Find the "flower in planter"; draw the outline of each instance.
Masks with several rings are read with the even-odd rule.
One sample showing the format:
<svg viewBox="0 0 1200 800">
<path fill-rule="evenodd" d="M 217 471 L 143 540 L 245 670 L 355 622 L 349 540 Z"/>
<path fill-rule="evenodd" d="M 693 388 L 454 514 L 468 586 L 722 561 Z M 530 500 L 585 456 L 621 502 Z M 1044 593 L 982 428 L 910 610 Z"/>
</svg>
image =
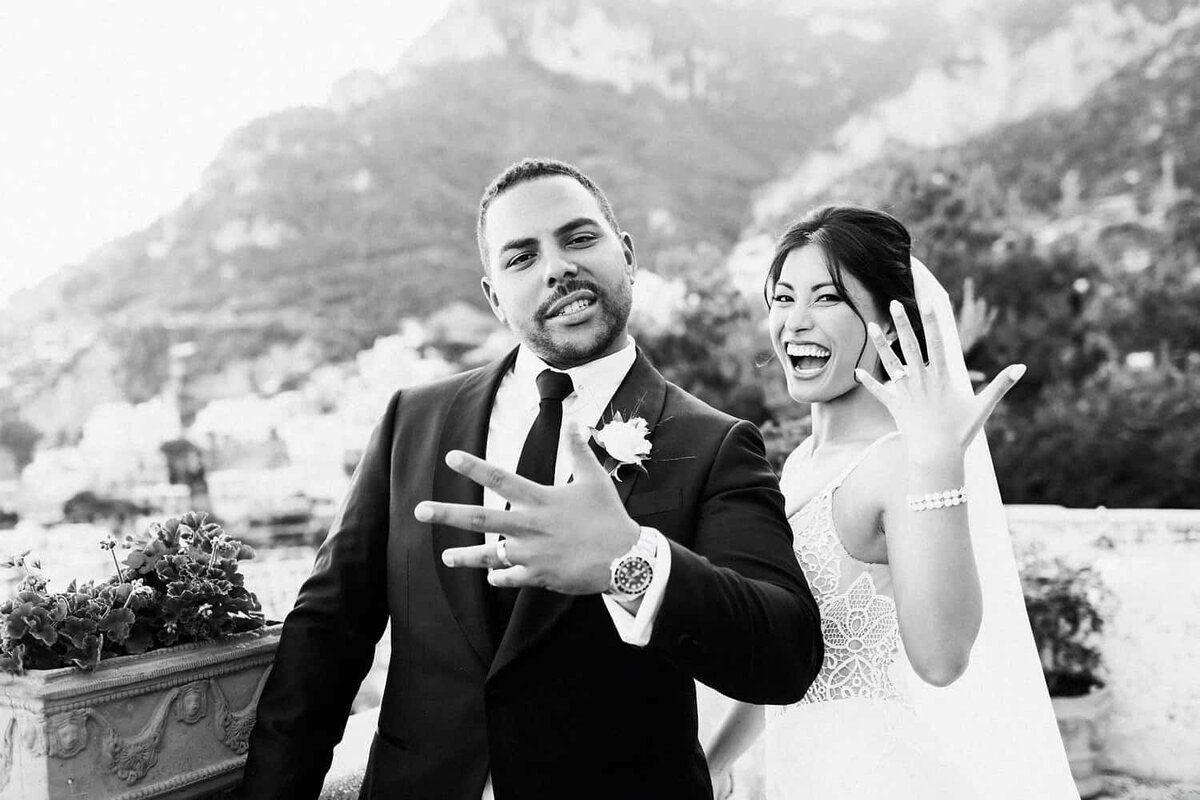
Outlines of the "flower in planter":
<svg viewBox="0 0 1200 800">
<path fill-rule="evenodd" d="M 72 581 L 63 592 L 51 592 L 39 563 L 26 552 L 0 563 L 26 571 L 15 597 L 0 604 L 0 668 L 11 672 L 72 666 L 92 670 L 103 658 L 138 653 L 182 643 L 219 639 L 229 635 L 263 627 L 264 620 L 257 597 L 246 589 L 237 562 L 254 557 L 252 549 L 229 537 L 202 513 L 190 512 L 182 517 L 152 524 L 142 537 L 129 537 L 120 545 L 130 551 L 122 564 L 116 558 L 117 543 L 106 539 L 99 546 L 113 555 L 115 574 L 103 583 Z"/>
</svg>

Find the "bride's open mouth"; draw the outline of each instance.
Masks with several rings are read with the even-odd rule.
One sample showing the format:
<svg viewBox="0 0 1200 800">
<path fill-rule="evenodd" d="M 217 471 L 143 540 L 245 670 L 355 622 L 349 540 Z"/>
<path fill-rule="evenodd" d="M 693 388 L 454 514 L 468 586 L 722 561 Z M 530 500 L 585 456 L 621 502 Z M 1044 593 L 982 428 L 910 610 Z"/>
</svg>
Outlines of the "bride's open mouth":
<svg viewBox="0 0 1200 800">
<path fill-rule="evenodd" d="M 794 376 L 804 379 L 814 377 L 820 373 L 828 363 L 832 354 L 828 348 L 812 343 L 787 343 L 786 348 L 786 353 Z"/>
</svg>

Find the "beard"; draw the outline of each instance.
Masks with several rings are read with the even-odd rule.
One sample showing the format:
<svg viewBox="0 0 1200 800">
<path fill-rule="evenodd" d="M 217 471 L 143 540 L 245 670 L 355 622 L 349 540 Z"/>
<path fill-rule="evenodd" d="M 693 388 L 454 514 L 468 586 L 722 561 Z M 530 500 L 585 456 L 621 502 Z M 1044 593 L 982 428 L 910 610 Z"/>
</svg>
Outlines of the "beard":
<svg viewBox="0 0 1200 800">
<path fill-rule="evenodd" d="M 589 280 L 571 279 L 561 284 L 555 294 L 539 307 L 533 319 L 515 329 L 519 338 L 546 363 L 561 369 L 588 363 L 605 353 L 625 332 L 632 304 L 632 290 L 629 282 L 621 282 L 610 292 Z M 574 329 L 553 329 L 547 324 L 549 307 L 570 293 L 585 290 L 593 294 L 598 311 L 597 318 L 586 325 L 579 326 L 577 333 Z"/>
</svg>

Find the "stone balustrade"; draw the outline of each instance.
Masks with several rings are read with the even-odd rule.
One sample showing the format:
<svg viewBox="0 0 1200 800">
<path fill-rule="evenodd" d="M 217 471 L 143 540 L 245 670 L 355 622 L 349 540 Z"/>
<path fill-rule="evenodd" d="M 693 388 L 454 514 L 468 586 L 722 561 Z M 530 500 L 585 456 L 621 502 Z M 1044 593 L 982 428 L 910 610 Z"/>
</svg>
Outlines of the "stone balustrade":
<svg viewBox="0 0 1200 800">
<path fill-rule="evenodd" d="M 1104 614 L 1106 622 L 1101 649 L 1114 699 L 1102 765 L 1107 769 L 1146 778 L 1200 782 L 1200 679 L 1200 591 L 1200 510 L 1073 509 L 1051 506 L 1010 506 L 1007 511 L 1016 548 L 1037 543 L 1048 555 L 1063 557 L 1069 564 L 1092 565 L 1112 592 L 1113 602 Z"/>
</svg>

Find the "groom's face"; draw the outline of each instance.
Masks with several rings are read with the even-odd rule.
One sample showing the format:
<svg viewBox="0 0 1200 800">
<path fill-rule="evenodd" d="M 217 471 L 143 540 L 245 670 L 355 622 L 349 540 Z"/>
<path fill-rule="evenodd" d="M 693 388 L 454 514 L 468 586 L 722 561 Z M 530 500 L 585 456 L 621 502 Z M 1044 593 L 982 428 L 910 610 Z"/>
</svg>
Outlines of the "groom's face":
<svg viewBox="0 0 1200 800">
<path fill-rule="evenodd" d="M 572 177 L 556 175 L 536 178 L 517 185 L 492 200 L 486 215 L 487 273 L 482 280 L 483 291 L 495 315 L 515 333 L 522 343 L 551 365 L 566 369 L 612 353 L 625 346 L 636 263 L 632 239 L 609 226 L 596 198 Z"/>
</svg>

